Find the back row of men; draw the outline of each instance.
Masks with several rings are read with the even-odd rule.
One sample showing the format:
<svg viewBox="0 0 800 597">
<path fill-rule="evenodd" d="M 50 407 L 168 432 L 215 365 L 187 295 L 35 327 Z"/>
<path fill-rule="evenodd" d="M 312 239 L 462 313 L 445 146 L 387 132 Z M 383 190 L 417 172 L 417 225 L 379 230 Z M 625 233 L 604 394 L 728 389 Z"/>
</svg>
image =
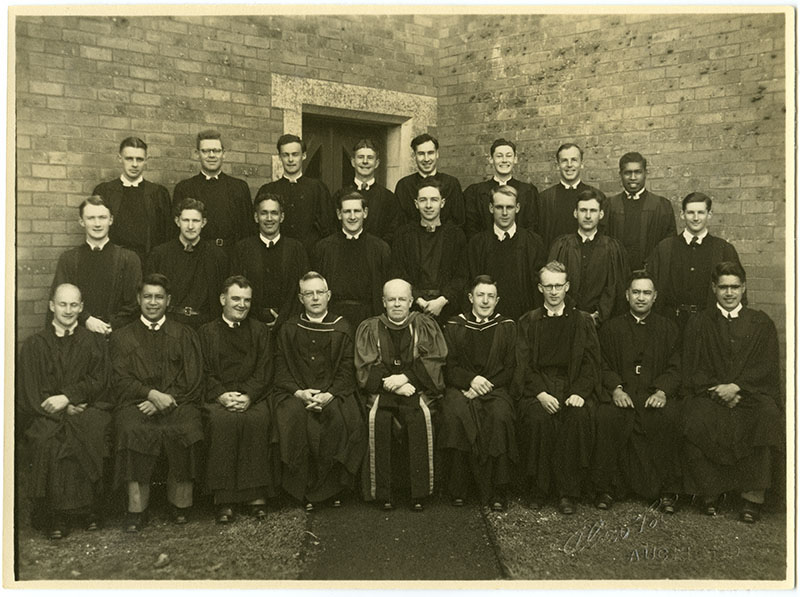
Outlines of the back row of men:
<svg viewBox="0 0 800 597">
<path fill-rule="evenodd" d="M 142 179 L 147 150 L 139 138 L 124 139 L 119 152 L 124 171 L 119 179 L 99 185 L 79 210 L 87 242 L 61 256 L 53 284 L 72 282 L 83 290 L 87 307 L 82 318 L 91 331 L 107 333 L 136 314 L 135 292 L 143 270 L 165 274 L 173 283 L 173 314 L 195 328 L 219 315 L 216 297 L 223 279 L 230 273 L 245 275 L 254 285 L 253 315 L 271 325 L 288 317 L 296 307 L 294 282 L 312 266 L 329 279 L 336 309 L 354 325 L 381 312 L 381 285 L 391 277 L 406 279 L 415 287 L 415 306 L 443 323 L 466 306 L 466 282 L 483 273 L 494 277 L 503 296 L 502 313 L 515 320 L 542 301 L 536 287 L 539 268 L 553 258 L 564 263 L 572 281 L 570 293 L 580 309 L 591 314 L 596 326 L 625 310 L 624 287 L 628 273 L 646 263 L 662 296 L 657 309 L 684 325 L 689 316 L 712 303 L 707 281 L 713 265 L 723 260 L 740 263 L 734 246 L 708 233 L 712 199 L 699 192 L 685 196 L 680 213 L 686 229 L 677 235 L 670 201 L 645 190 L 646 159 L 633 152 L 620 159 L 620 172 L 625 192 L 607 199 L 600 191 L 581 182 L 582 150 L 574 144 L 563 144 L 556 153 L 562 181 L 539 196 L 536 187 L 511 177 L 516 158 L 515 144 L 499 138 L 492 146 L 490 159 L 496 171 L 492 179 L 470 186 L 463 197 L 457 179 L 437 171 L 438 141 L 424 134 L 412 142 L 419 172 L 399 180 L 395 195 L 374 182 L 379 156 L 370 140 L 359 141 L 354 148 L 355 181 L 330 199 L 323 182 L 301 176 L 306 147 L 297 136 L 284 135 L 277 144 L 285 175 L 260 189 L 253 205 L 246 183 L 221 173 L 224 151 L 218 132 L 205 132 L 197 136 L 201 173 L 176 185 L 172 210 L 166 189 Z"/>
</svg>

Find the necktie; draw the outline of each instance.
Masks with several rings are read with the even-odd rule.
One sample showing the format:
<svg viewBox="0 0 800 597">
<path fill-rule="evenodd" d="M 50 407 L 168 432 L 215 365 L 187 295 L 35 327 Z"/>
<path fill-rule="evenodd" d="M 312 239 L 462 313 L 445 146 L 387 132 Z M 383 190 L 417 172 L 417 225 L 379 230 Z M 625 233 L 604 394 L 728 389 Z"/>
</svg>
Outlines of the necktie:
<svg viewBox="0 0 800 597">
<path fill-rule="evenodd" d="M 509 240 L 510 238 L 510 236 L 508 232 L 506 232 L 508 231 L 504 232 L 503 238 L 501 242 L 504 241 Z"/>
<path fill-rule="evenodd" d="M 95 252 L 99 252 L 103 249 L 99 248 L 101 247 L 96 246 L 92 247 L 92 251 Z"/>
<path fill-rule="evenodd" d="M 272 241 L 267 241 L 266 246 L 267 249 L 271 249 L 274 245 L 274 242 Z"/>
<path fill-rule="evenodd" d="M 150 330 L 153 331 L 157 331 L 158 327 L 158 324 L 156 323 L 151 323 L 150 326 Z"/>
<path fill-rule="evenodd" d="M 699 245 L 699 240 L 697 236 L 695 235 L 693 235 L 689 246 L 691 247 L 695 247 Z"/>
<path fill-rule="evenodd" d="M 194 251 L 194 246 L 191 244 L 187 243 L 184 248 L 184 251 L 188 253 L 190 253 Z"/>
<path fill-rule="evenodd" d="M 360 186 L 360 191 L 367 191 L 369 188 L 367 184 L 363 183 Z"/>
<path fill-rule="evenodd" d="M 240 327 L 241 323 L 239 322 L 233 322 L 233 326 L 231 326 L 235 329 Z"/>
</svg>

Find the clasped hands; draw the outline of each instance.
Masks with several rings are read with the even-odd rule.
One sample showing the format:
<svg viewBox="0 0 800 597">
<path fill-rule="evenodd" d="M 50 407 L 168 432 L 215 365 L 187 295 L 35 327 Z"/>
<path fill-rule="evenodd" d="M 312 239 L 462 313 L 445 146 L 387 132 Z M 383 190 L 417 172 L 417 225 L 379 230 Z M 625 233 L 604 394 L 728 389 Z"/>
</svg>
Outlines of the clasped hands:
<svg viewBox="0 0 800 597">
<path fill-rule="evenodd" d="M 306 409 L 315 412 L 321 412 L 324 407 L 335 397 L 329 392 L 322 392 L 321 390 L 313 389 L 303 389 L 295 391 L 294 396 L 302 400 Z"/>
<path fill-rule="evenodd" d="M 435 299 L 427 300 L 421 297 L 416 300 L 416 303 L 423 312 L 434 317 L 438 317 L 444 307 L 449 302 L 443 295 Z"/>
<path fill-rule="evenodd" d="M 137 405 L 140 411 L 147 416 L 152 416 L 160 412 L 164 412 L 172 408 L 177 407 L 177 403 L 172 395 L 152 389 L 148 393 L 147 399 Z"/>
<path fill-rule="evenodd" d="M 740 394 L 741 389 L 736 383 L 729 383 L 727 384 L 718 384 L 709 388 L 708 387 L 709 395 L 712 399 L 729 408 L 733 408 L 741 401 L 742 397 Z"/>
<path fill-rule="evenodd" d="M 69 399 L 66 395 L 62 394 L 51 396 L 44 400 L 40 405 L 45 412 L 49 414 L 55 414 L 66 409 L 66 413 L 69 415 L 75 415 L 84 412 L 87 407 L 87 403 L 82 403 L 78 405 L 74 405 L 70 404 Z"/>
<path fill-rule="evenodd" d="M 410 383 L 408 377 L 404 374 L 395 374 L 383 379 L 383 389 L 389 392 L 403 396 L 411 396 L 416 392 L 416 388 Z"/>
<path fill-rule="evenodd" d="M 489 393 L 494 389 L 494 385 L 489 380 L 482 376 L 478 375 L 471 380 L 469 390 L 461 390 L 463 395 L 468 399 L 472 400 L 479 396 L 483 396 Z"/>
<path fill-rule="evenodd" d="M 236 391 L 228 391 L 217 397 L 217 401 L 227 410 L 231 412 L 243 412 L 247 410 L 251 403 L 249 395 Z"/>
</svg>

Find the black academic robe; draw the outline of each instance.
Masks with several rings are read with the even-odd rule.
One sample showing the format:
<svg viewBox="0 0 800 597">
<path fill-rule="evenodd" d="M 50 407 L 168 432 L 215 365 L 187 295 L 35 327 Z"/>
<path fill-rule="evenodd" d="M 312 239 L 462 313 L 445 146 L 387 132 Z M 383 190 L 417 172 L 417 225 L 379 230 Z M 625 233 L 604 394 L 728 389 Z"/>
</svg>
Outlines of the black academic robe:
<svg viewBox="0 0 800 597">
<path fill-rule="evenodd" d="M 492 229 L 478 233 L 468 242 L 468 255 L 469 273 L 467 280 L 474 280 L 477 275 L 490 274 L 497 284 L 500 301 L 497 308 L 500 313 L 516 321 L 523 313 L 542 305 L 542 295 L 538 290 L 538 271 L 545 263 L 547 256 L 540 237 L 530 230 L 518 227 L 514 236 L 500 242 Z"/>
<path fill-rule="evenodd" d="M 484 503 L 497 497 L 494 488 L 506 486 L 511 482 L 512 466 L 518 459 L 514 406 L 510 390 L 515 365 L 516 327 L 515 322 L 496 313 L 485 322 L 477 323 L 473 315 L 462 314 L 449 320 L 443 330 L 448 350 L 445 378 L 447 388 L 441 403 L 441 413 L 437 448 L 446 451 L 456 451 L 462 454 L 451 454 L 450 472 L 445 474 L 449 491 L 455 497 L 463 497 L 466 481 L 458 469 L 467 467 L 452 462 L 465 456 Z M 485 377 L 495 388 L 487 394 L 469 400 L 462 392 L 469 390 L 472 380 L 479 375 Z"/>
<path fill-rule="evenodd" d="M 459 228 L 463 228 L 465 221 L 465 210 L 463 194 L 459 180 L 453 176 L 438 171 L 434 176 L 442 185 L 442 197 L 446 200 L 442 210 L 442 221 L 452 223 Z M 417 172 L 402 178 L 396 184 L 395 193 L 404 221 L 410 223 L 419 222 L 419 212 L 416 206 L 419 185 L 424 178 Z"/>
<path fill-rule="evenodd" d="M 351 192 L 357 191 L 366 199 L 368 212 L 367 217 L 364 221 L 364 230 L 384 240 L 387 244 L 391 245 L 394 234 L 398 227 L 404 222 L 396 196 L 386 188 L 376 183 L 371 185 L 368 190 L 359 190 L 353 182 L 335 193 L 332 200 L 333 209 L 330 229 L 335 230 L 341 226 L 336 215 L 336 210 L 339 206 L 339 198 Z"/>
<path fill-rule="evenodd" d="M 119 177 L 96 186 L 91 195 L 100 195 L 109 207 L 114 217 L 114 223 L 109 232 L 109 239 L 117 245 L 135 252 L 140 258 L 142 265 L 153 248 L 166 241 L 174 234 L 175 226 L 171 211 L 170 195 L 167 189 L 161 185 L 144 180 L 136 188 L 124 187 Z M 127 219 L 140 210 L 125 205 L 127 200 L 137 200 L 142 202 L 140 208 L 144 217 L 144 222 L 131 222 Z M 137 231 L 143 233 L 138 236 Z"/>
<path fill-rule="evenodd" d="M 196 334 L 190 327 L 167 319 L 159 331 L 151 331 L 138 319 L 111 335 L 110 351 L 113 368 L 113 392 L 116 399 L 115 421 L 116 437 L 116 483 L 132 481 L 148 484 L 158 457 L 163 451 L 168 458 L 171 476 L 178 481 L 191 481 L 196 477 L 197 456 L 196 452 L 203 437 L 199 406 L 203 392 L 203 364 L 200 345 Z M 175 399 L 177 406 L 148 417 L 139 411 L 138 404 L 146 400 L 151 388 L 169 394 Z"/>
<path fill-rule="evenodd" d="M 630 259 L 629 265 L 632 270 L 643 268 L 645 260 L 660 241 L 676 234 L 676 228 L 674 210 L 668 199 L 645 190 L 637 201 L 641 202 L 641 217 L 636 226 L 638 232 L 635 246 L 628 247 L 624 242 L 626 225 L 625 204 L 628 200 L 624 192 L 607 198 L 604 217 L 605 225 L 604 233 L 620 241 L 626 249 L 627 255 L 639 255 L 639 260 Z"/>
<path fill-rule="evenodd" d="M 494 219 L 489 209 L 492 199 L 491 191 L 499 184 L 493 178 L 468 186 L 464 192 L 465 213 L 466 221 L 464 227 L 464 231 L 468 241 L 476 234 L 483 231 L 492 230 Z M 506 184 L 514 188 L 517 192 L 517 202 L 520 206 L 520 210 L 517 215 L 516 220 L 518 226 L 536 232 L 536 228 L 539 217 L 539 195 L 537 187 L 532 184 L 520 181 L 512 177 Z"/>
<path fill-rule="evenodd" d="M 284 177 L 261 186 L 257 194 L 257 198 L 267 193 L 275 194 L 281 197 L 284 216 L 284 220 L 281 224 L 281 234 L 301 241 L 307 253 L 312 254 L 316 243 L 336 229 L 330 215 L 335 208 L 332 203 L 329 191 L 322 181 L 303 175 L 295 182 L 291 182 Z"/>
<path fill-rule="evenodd" d="M 603 385 L 596 414 L 597 434 L 592 467 L 592 478 L 597 492 L 613 493 L 613 487 L 628 489 L 645 498 L 654 499 L 665 493 L 680 493 L 680 438 L 678 430 L 680 371 L 680 342 L 679 331 L 675 323 L 652 311 L 640 325 L 629 312 L 612 319 L 598 331 L 602 357 Z M 615 388 L 621 385 L 631 399 L 635 408 L 619 408 L 614 403 L 612 397 Z M 645 407 L 646 400 L 659 389 L 668 397 L 664 408 Z"/>
<path fill-rule="evenodd" d="M 606 200 L 605 196 L 600 190 L 581 181 L 576 189 L 566 189 L 560 182 L 539 193 L 539 218 L 536 230 L 542 238 L 545 248 L 548 249 L 555 239 L 562 235 L 575 231 L 575 223 L 574 214 L 577 196 L 581 191 L 592 190 L 599 194 L 601 201 L 601 209 L 605 206 Z M 600 220 L 600 230 L 602 231 L 605 225 L 604 220 Z"/>
<path fill-rule="evenodd" d="M 685 492 L 712 497 L 731 490 L 742 491 L 764 490 L 770 486 L 771 457 L 769 451 L 785 444 L 783 416 L 784 404 L 781 379 L 779 345 L 775 324 L 764 312 L 743 308 L 736 319 L 728 320 L 713 306 L 691 318 L 685 330 L 682 379 L 684 400 L 682 432 L 685 439 Z M 716 384 L 736 383 L 740 388 L 741 401 L 732 408 L 718 402 L 708 390 Z"/>
<path fill-rule="evenodd" d="M 601 322 L 606 321 L 623 310 L 625 303 L 624 295 L 629 269 L 624 249 L 618 241 L 599 232 L 591 242 L 592 248 L 589 252 L 585 264 L 582 254 L 582 239 L 575 231 L 557 238 L 551 246 L 547 261 L 558 260 L 566 266 L 570 286 L 568 293 L 575 301 L 578 308 L 588 313 L 599 312 Z"/>
<path fill-rule="evenodd" d="M 517 349 L 515 376 L 518 422 L 524 475 L 534 496 L 542 499 L 552 491 L 563 497 L 577 498 L 589 469 L 593 440 L 593 409 L 600 385 L 600 359 L 599 344 L 594 325 L 589 315 L 577 309 L 569 297 L 562 317 L 569 318 L 563 322 L 566 336 L 554 336 L 544 333 L 546 312 L 544 307 L 526 313 L 518 322 Z M 542 365 L 545 356 L 558 344 L 567 346 L 567 359 L 563 370 Z M 558 399 L 561 408 L 554 414 L 547 413 L 536 396 L 544 391 Z M 582 407 L 565 406 L 565 402 L 573 393 L 585 399 Z"/>
<path fill-rule="evenodd" d="M 321 323 L 309 321 L 304 315 L 291 318 L 278 332 L 276 356 L 274 403 L 276 425 L 279 435 L 282 470 L 281 483 L 284 490 L 294 498 L 317 502 L 332 498 L 344 491 L 352 488 L 366 448 L 366 438 L 355 390 L 352 329 L 343 317 L 328 313 Z M 334 397 L 319 413 L 308 410 L 302 400 L 294 396 L 295 391 L 311 388 L 331 393 Z"/>
<path fill-rule="evenodd" d="M 244 319 L 239 328 L 233 329 L 220 317 L 201 327 L 198 334 L 202 350 L 206 385 L 203 409 L 206 416 L 206 435 L 208 442 L 206 476 L 206 488 L 213 493 L 215 503 L 243 502 L 274 495 L 278 472 L 273 461 L 277 454 L 277 436 L 271 424 L 274 416 L 271 403 L 266 398 L 273 380 L 274 358 L 270 332 L 266 326 L 252 318 Z M 224 393 L 233 391 L 248 395 L 251 405 L 243 412 L 229 412 L 216 399 Z"/>
<path fill-rule="evenodd" d="M 166 276 L 170 283 L 171 302 L 168 311 L 176 321 L 189 325 L 195 329 L 217 317 L 221 311 L 219 297 L 223 283 L 229 272 L 228 256 L 223 249 L 201 238 L 192 252 L 186 252 L 180 239 L 173 239 L 155 248 L 148 258 L 145 273 L 160 273 Z M 200 315 L 186 315 L 187 307 L 190 312 L 198 312 Z"/>
<path fill-rule="evenodd" d="M 178 207 L 184 198 L 193 198 L 201 201 L 205 204 L 207 223 L 203 230 L 203 237 L 216 245 L 224 248 L 229 255 L 236 242 L 253 234 L 256 230 L 253 214 L 253 208 L 249 186 L 245 181 L 220 172 L 217 179 L 207 180 L 204 174 L 200 172 L 194 176 L 178 182 L 174 190 L 173 199 L 173 210 L 177 212 Z"/>
<path fill-rule="evenodd" d="M 111 417 L 108 411 L 112 408 L 113 400 L 109 395 L 110 363 L 104 338 L 78 326 L 70 336 L 57 338 L 51 325 L 29 338 L 23 344 L 16 366 L 16 397 L 17 425 L 24 427 L 27 440 L 26 456 L 32 465 L 28 487 L 32 498 L 46 499 L 48 507 L 58 510 L 69 510 L 92 506 L 103 470 L 103 461 L 110 453 L 105 436 Z M 87 408 L 82 413 L 70 415 L 66 409 L 54 414 L 47 414 L 40 405 L 47 397 L 64 393 L 72 406 L 86 404 Z"/>
<path fill-rule="evenodd" d="M 332 295 L 329 307 L 331 311 L 343 315 L 354 329 L 366 318 L 380 314 L 383 310 L 382 299 L 383 284 L 389 279 L 390 265 L 390 248 L 383 240 L 365 231 L 356 240 L 348 240 L 341 230 L 319 241 L 314 250 L 313 267 L 326 278 Z M 357 291 L 353 283 L 352 276 L 357 276 L 362 282 L 358 285 L 362 292 Z M 353 253 L 358 255 L 357 264 L 348 260 Z M 347 271 L 346 275 L 342 277 L 342 271 Z"/>
</svg>

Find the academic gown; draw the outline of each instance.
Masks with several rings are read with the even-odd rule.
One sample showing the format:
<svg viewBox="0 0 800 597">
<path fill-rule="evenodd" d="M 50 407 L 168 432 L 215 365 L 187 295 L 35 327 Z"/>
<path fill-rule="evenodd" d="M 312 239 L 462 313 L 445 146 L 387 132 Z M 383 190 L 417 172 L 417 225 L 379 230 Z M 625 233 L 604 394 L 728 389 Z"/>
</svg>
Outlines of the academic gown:
<svg viewBox="0 0 800 597">
<path fill-rule="evenodd" d="M 667 198 L 659 196 L 644 190 L 636 202 L 640 202 L 641 216 L 635 227 L 637 231 L 635 246 L 630 247 L 625 243 L 626 221 L 626 202 L 630 202 L 624 192 L 607 198 L 604 217 L 605 223 L 605 234 L 618 240 L 624 246 L 629 257 L 629 265 L 632 270 L 642 268 L 647 257 L 661 240 L 676 235 L 676 228 L 674 211 L 671 204 Z M 632 255 L 638 255 L 638 259 L 634 259 Z"/>
<path fill-rule="evenodd" d="M 576 189 L 566 189 L 560 182 L 539 193 L 539 218 L 536 230 L 542 238 L 545 248 L 549 250 L 552 243 L 560 236 L 575 231 L 576 223 L 574 216 L 577 196 L 581 191 L 592 190 L 599 194 L 601 207 L 603 210 L 606 202 L 605 196 L 600 190 L 581 181 Z M 605 226 L 604 218 L 600 220 L 599 228 L 602 232 Z"/>
<path fill-rule="evenodd" d="M 594 403 L 600 387 L 600 363 L 599 344 L 593 323 L 589 315 L 577 309 L 568 297 L 564 312 L 564 335 L 556 336 L 544 334 L 546 312 L 544 307 L 526 313 L 518 322 L 515 379 L 517 396 L 518 436 L 520 440 L 524 474 L 534 495 L 540 499 L 552 492 L 562 497 L 580 497 L 582 483 L 589 470 L 594 435 L 593 418 Z M 567 347 L 566 362 L 563 368 L 540 365 L 557 344 Z M 560 408 L 554 415 L 547 413 L 536 396 L 544 390 L 559 400 Z M 571 407 L 564 404 L 571 394 L 577 394 L 584 399 L 583 407 Z"/>
<path fill-rule="evenodd" d="M 449 320 L 444 329 L 448 352 L 445 376 L 447 388 L 441 403 L 440 432 L 437 444 L 439 449 L 457 453 L 450 455 L 450 474 L 446 474 L 448 490 L 453 497 L 464 497 L 466 482 L 465 470 L 471 470 L 484 503 L 496 497 L 495 488 L 507 486 L 511 481 L 513 464 L 518 460 L 514 405 L 510 390 L 515 365 L 516 327 L 514 321 L 497 313 L 485 322 L 477 323 L 473 315 L 462 314 Z M 470 383 L 479 374 L 493 383 L 494 389 L 487 394 L 471 399 L 466 398 L 462 392 L 470 389 Z M 468 468 L 455 462 L 467 460 Z"/>
<path fill-rule="evenodd" d="M 26 456 L 32 463 L 29 491 L 32 498 L 45 499 L 50 508 L 57 510 L 72 510 L 93 505 L 103 471 L 103 459 L 109 456 L 109 446 L 106 437 L 113 400 L 109 394 L 110 365 L 105 338 L 78 326 L 70 336 L 57 338 L 52 325 L 29 338 L 23 345 L 16 366 L 16 389 L 17 425 L 26 426 L 27 450 Z M 47 414 L 40 405 L 46 398 L 60 394 L 66 395 L 71 405 L 88 404 L 81 414 L 69 415 L 66 409 L 54 414 Z"/>
<path fill-rule="evenodd" d="M 196 479 L 197 454 L 203 435 L 199 406 L 203 393 L 203 364 L 200 345 L 196 334 L 190 327 L 167 319 L 159 331 L 151 331 L 138 319 L 111 335 L 110 350 L 113 369 L 113 391 L 117 401 L 114 415 L 116 432 L 116 484 L 131 481 L 149 483 L 153 469 L 160 454 L 165 453 L 169 461 L 169 477 L 181 482 Z M 150 388 L 169 394 L 175 399 L 177 406 L 147 417 L 136 406 L 146 400 Z"/>
<path fill-rule="evenodd" d="M 404 221 L 396 196 L 388 189 L 376 183 L 365 190 L 359 190 L 353 182 L 335 193 L 332 200 L 332 210 L 330 230 L 335 230 L 341 226 L 336 215 L 336 210 L 339 205 L 339 198 L 349 193 L 357 191 L 367 200 L 368 215 L 364 221 L 364 230 L 384 240 L 387 244 L 391 245 L 394 234 L 397 229 Z"/>
<path fill-rule="evenodd" d="M 198 333 L 203 355 L 206 388 L 203 407 L 205 417 L 208 446 L 205 488 L 214 494 L 214 503 L 246 502 L 259 498 L 274 497 L 278 471 L 274 461 L 277 456 L 277 436 L 272 425 L 274 415 L 271 403 L 267 398 L 273 379 L 274 359 L 269 329 L 256 319 L 245 319 L 238 328 L 231 328 L 221 317 L 202 326 Z M 222 394 L 233 391 L 250 396 L 250 406 L 243 412 L 229 412 L 216 399 Z"/>
<path fill-rule="evenodd" d="M 321 323 L 309 321 L 304 315 L 293 317 L 279 329 L 276 356 L 274 403 L 276 426 L 279 434 L 282 471 L 281 482 L 284 491 L 296 499 L 321 502 L 352 488 L 366 448 L 366 438 L 355 390 L 352 331 L 345 319 L 329 312 Z M 310 388 L 331 393 L 334 397 L 319 413 L 307 410 L 302 400 L 294 396 L 295 391 Z"/>
<path fill-rule="evenodd" d="M 365 397 L 368 414 L 369 448 L 363 469 L 364 495 L 367 500 L 392 501 L 392 485 L 410 484 L 412 499 L 420 499 L 432 494 L 434 483 L 434 419 L 436 412 L 436 404 L 444 390 L 443 368 L 447 354 L 446 343 L 437 323 L 427 315 L 412 311 L 406 321 L 399 325 L 391 322 L 385 314 L 365 320 L 357 329 L 355 361 L 357 382 Z M 385 391 L 382 379 L 402 372 L 417 391 L 408 397 Z"/>
<path fill-rule="evenodd" d="M 459 228 L 463 228 L 465 221 L 465 208 L 461 185 L 457 178 L 442 172 L 438 172 L 432 177 L 439 180 L 442 185 L 442 197 L 446 200 L 442 210 L 442 222 L 450 222 Z M 416 172 L 400 179 L 396 184 L 395 193 L 403 219 L 407 223 L 414 223 L 419 221 L 419 212 L 416 206 L 419 185 L 425 177 Z"/>
<path fill-rule="evenodd" d="M 654 499 L 665 493 L 680 493 L 680 438 L 678 427 L 680 372 L 680 343 L 678 327 L 670 320 L 652 312 L 638 325 L 630 313 L 613 318 L 599 330 L 603 369 L 603 387 L 596 412 L 597 434 L 592 467 L 592 477 L 596 491 L 613 494 L 615 485 L 622 495 L 628 489 L 645 498 Z M 619 384 L 631 398 L 635 408 L 619 408 L 612 400 L 613 391 Z M 663 408 L 645 408 L 645 402 L 657 389 L 666 393 L 667 401 Z"/>
<path fill-rule="evenodd" d="M 764 490 L 770 487 L 771 458 L 770 451 L 784 445 L 784 401 L 782 393 L 778 336 L 774 324 L 764 312 L 743 308 L 736 319 L 728 321 L 714 305 L 689 319 L 684 335 L 683 378 L 684 404 L 682 430 L 685 441 L 685 492 L 706 496 L 715 496 L 724 492 Z M 708 387 L 735 382 L 740 388 L 741 401 L 732 409 L 709 397 Z"/>
<path fill-rule="evenodd" d="M 494 223 L 493 216 L 489 209 L 492 199 L 492 190 L 500 184 L 492 178 L 469 186 L 464 190 L 465 218 L 464 232 L 468 241 L 476 234 L 483 231 L 491 231 Z M 539 217 L 539 195 L 537 187 L 532 184 L 520 181 L 512 177 L 505 184 L 514 188 L 517 192 L 517 202 L 520 207 L 516 220 L 518 226 L 536 232 L 536 228 Z"/>
</svg>

